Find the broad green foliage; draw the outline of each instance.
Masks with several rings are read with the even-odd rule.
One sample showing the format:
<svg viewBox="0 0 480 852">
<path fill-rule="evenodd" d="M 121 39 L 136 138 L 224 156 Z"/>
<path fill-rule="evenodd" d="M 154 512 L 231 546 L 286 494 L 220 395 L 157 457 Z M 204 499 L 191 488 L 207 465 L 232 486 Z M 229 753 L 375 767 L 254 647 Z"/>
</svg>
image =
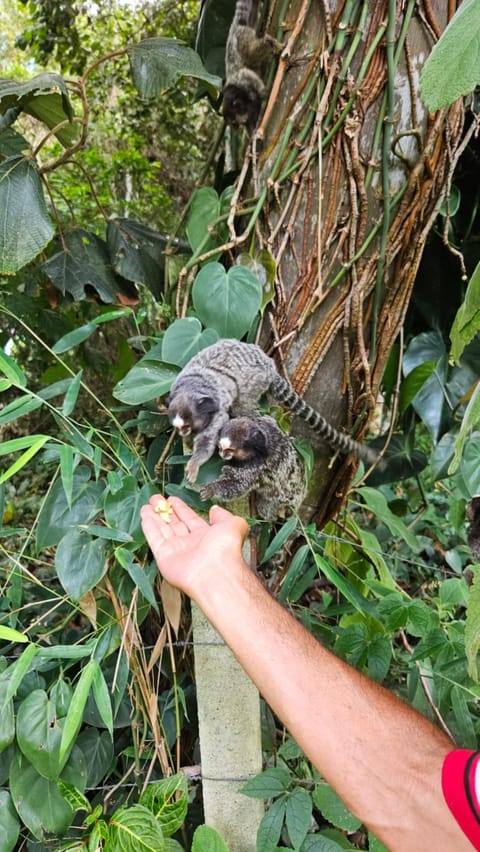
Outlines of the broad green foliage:
<svg viewBox="0 0 480 852">
<path fill-rule="evenodd" d="M 458 365 L 462 354 L 465 348 L 473 339 L 480 329 L 480 264 L 478 264 L 469 282 L 464 300 L 459 308 L 450 332 L 451 348 L 450 356 L 454 362 Z"/>
<path fill-rule="evenodd" d="M 165 90 L 173 86 L 183 77 L 192 77 L 202 82 L 214 96 L 220 91 L 222 82 L 220 77 L 207 73 L 198 54 L 184 43 L 175 39 L 159 37 L 145 40 L 129 47 L 129 55 L 132 66 L 133 80 L 141 96 L 145 98 L 152 98 L 162 94 Z"/>
<path fill-rule="evenodd" d="M 47 209 L 39 176 L 34 164 L 31 160 L 21 156 L 15 156 L 0 161 L 0 273 L 13 274 L 36 257 L 52 239 L 54 232 L 52 221 Z"/>
<path fill-rule="evenodd" d="M 265 308 L 273 298 L 277 263 L 269 250 L 256 247 L 251 218 L 240 255 L 231 253 L 233 190 L 218 173 L 216 184 L 191 191 L 213 145 L 213 109 L 194 106 L 194 86 L 218 98 L 226 35 L 233 4 L 209 0 L 202 5 L 197 54 L 189 45 L 183 4 L 168 4 L 173 23 L 141 32 L 137 13 L 112 7 L 83 39 L 77 55 L 62 30 L 62 20 L 72 27 L 72 46 L 77 42 L 85 10 L 76 4 L 35 4 L 35 20 L 23 37 L 43 58 L 54 52 L 65 74 L 53 71 L 0 81 L 0 253 L 4 267 L 0 353 L 0 425 L 7 433 L 0 447 L 1 573 L 0 634 L 0 848 L 8 852 L 18 845 L 56 844 L 61 850 L 228 852 L 226 842 L 210 827 L 197 825 L 196 791 L 176 766 L 191 762 L 197 736 L 189 645 L 180 636 L 181 654 L 165 648 L 168 605 L 159 593 L 157 570 L 140 529 L 139 508 L 157 491 L 180 495 L 201 511 L 206 507 L 183 479 L 184 449 L 171 433 L 163 399 L 181 368 L 197 353 L 224 336 L 254 340 Z M 470 588 L 462 572 L 472 563 L 465 535 L 465 504 L 480 488 L 478 282 L 476 269 L 451 334 L 453 366 L 440 331 L 417 331 L 393 354 L 383 387 L 389 417 L 398 409 L 398 429 L 386 450 L 387 470 L 354 485 L 345 509 L 320 532 L 294 517 L 272 527 L 262 523 L 256 549 L 267 580 L 273 563 L 275 592 L 328 647 L 375 680 L 391 685 L 419 710 L 431 716 L 431 702 L 460 745 L 475 746 L 479 728 L 478 701 L 479 602 L 477 569 Z M 267 770 L 243 786 L 243 794 L 270 802 L 256 839 L 259 852 L 290 848 L 303 852 L 336 852 L 355 848 L 350 836 L 362 827 L 291 739 L 278 744 L 274 721 L 265 755 Z M 199 483 L 218 474 L 220 459 L 214 459 L 200 471 Z M 472 26 L 478 16 L 470 0 L 459 9 Z M 459 191 L 446 207 L 452 216 L 462 199 Z M 369 849 L 384 852 L 380 843 L 370 835 Z M 466 39 L 466 69 L 473 55 Z"/>
<path fill-rule="evenodd" d="M 463 95 L 471 93 L 480 82 L 480 7 L 477 0 L 464 0 L 447 27 L 425 63 L 421 76 L 421 91 L 428 108 L 433 111 L 447 106 Z"/>
</svg>

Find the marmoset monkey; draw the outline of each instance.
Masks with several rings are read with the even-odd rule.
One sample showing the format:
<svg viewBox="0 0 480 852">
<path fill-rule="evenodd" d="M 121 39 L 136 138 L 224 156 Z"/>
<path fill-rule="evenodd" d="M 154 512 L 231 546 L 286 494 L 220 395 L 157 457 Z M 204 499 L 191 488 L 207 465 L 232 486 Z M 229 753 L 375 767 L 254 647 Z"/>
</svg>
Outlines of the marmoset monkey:
<svg viewBox="0 0 480 852">
<path fill-rule="evenodd" d="M 191 483 L 195 482 L 200 465 L 207 461 L 214 453 L 222 430 L 230 418 L 244 414 L 250 415 L 256 410 L 258 401 L 267 393 L 304 419 L 317 434 L 334 449 L 346 454 L 350 453 L 370 464 L 379 461 L 377 453 L 331 426 L 322 415 L 301 399 L 298 395 L 279 374 L 272 359 L 266 355 L 259 346 L 242 342 L 235 339 L 222 339 L 200 351 L 183 368 L 172 385 L 168 405 L 168 415 L 171 423 L 187 441 L 193 442 L 193 451 L 186 468 L 187 479 Z"/>
<path fill-rule="evenodd" d="M 298 454 L 289 438 L 284 434 L 272 417 L 258 414 L 230 419 L 221 430 L 218 442 L 219 454 L 226 462 L 219 478 L 203 487 L 200 492 L 202 500 L 210 499 L 227 501 L 254 493 L 257 517 L 270 521 L 292 514 L 298 509 L 304 499 L 306 488 L 305 466 L 302 457 Z"/>
<path fill-rule="evenodd" d="M 262 75 L 268 62 L 275 52 L 280 52 L 283 46 L 268 34 L 258 38 L 251 24 L 252 0 L 237 0 L 234 17 L 229 32 L 226 48 L 226 78 L 223 90 L 223 114 L 227 123 L 236 126 L 245 125 L 249 132 L 253 132 L 259 120 L 265 87 Z"/>
</svg>

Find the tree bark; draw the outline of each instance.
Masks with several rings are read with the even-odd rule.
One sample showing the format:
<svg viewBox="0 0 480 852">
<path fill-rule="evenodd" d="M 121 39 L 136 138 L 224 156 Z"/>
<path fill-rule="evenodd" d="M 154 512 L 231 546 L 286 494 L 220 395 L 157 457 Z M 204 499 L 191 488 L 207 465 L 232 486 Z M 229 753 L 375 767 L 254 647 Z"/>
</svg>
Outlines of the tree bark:
<svg viewBox="0 0 480 852">
<path fill-rule="evenodd" d="M 424 245 L 461 150 L 464 105 L 461 101 L 434 115 L 428 114 L 419 94 L 419 74 L 424 61 L 453 11 L 448 0 L 380 0 L 325 0 L 319 3 L 295 0 L 288 4 L 273 0 L 266 29 L 283 39 L 285 46 L 274 77 L 265 113 L 251 152 L 254 189 L 259 201 L 255 230 L 258 247 L 270 251 L 276 263 L 276 296 L 265 313 L 260 339 L 290 379 L 295 389 L 335 426 L 362 440 L 374 416 L 380 382 L 390 351 L 401 330 Z M 311 440 L 315 451 L 315 468 L 303 515 L 321 525 L 342 506 L 357 465 L 352 458 L 337 457 L 331 467 L 331 451 L 295 418 L 292 431 Z M 244 168 L 240 181 L 250 173 Z"/>
</svg>

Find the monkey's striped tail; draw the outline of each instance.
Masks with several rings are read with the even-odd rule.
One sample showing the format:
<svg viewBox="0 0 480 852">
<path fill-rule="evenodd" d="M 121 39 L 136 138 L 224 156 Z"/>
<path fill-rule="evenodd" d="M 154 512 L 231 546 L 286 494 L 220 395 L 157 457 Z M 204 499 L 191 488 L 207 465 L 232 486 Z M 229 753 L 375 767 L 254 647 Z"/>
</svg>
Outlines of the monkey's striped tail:
<svg viewBox="0 0 480 852">
<path fill-rule="evenodd" d="M 284 403 L 292 412 L 305 420 L 315 433 L 319 435 L 328 445 L 344 454 L 352 454 L 357 458 L 363 461 L 368 465 L 381 463 L 383 467 L 383 461 L 376 451 L 367 446 L 356 441 L 346 434 L 337 430 L 318 412 L 302 399 L 285 381 L 281 376 L 277 376 L 274 380 L 270 389 L 275 398 Z"/>
</svg>

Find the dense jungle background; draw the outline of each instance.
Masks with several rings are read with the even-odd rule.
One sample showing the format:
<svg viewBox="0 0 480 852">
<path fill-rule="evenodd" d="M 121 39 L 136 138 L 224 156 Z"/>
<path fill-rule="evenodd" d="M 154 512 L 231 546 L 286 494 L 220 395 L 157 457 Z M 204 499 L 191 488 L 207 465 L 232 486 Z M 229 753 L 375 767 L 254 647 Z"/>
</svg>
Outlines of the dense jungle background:
<svg viewBox="0 0 480 852">
<path fill-rule="evenodd" d="M 480 390 L 480 145 L 478 137 L 478 70 L 455 89 L 460 52 L 468 68 L 469 47 L 455 29 L 441 61 L 447 78 L 420 81 L 422 66 L 456 11 L 452 2 L 271 2 L 262 6 L 259 21 L 287 46 L 268 72 L 269 97 L 257 135 L 225 127 L 220 110 L 225 47 L 234 2 L 4 0 L 0 9 L 0 629 L 0 850 L 227 850 L 229 841 L 204 824 L 189 603 L 162 588 L 139 525 L 139 507 L 159 490 L 206 509 L 184 478 L 185 450 L 167 421 L 165 399 L 173 379 L 196 351 L 224 336 L 260 342 L 297 389 L 335 425 L 382 452 L 386 466 L 370 469 L 334 454 L 279 408 L 273 412 L 305 458 L 310 476 L 309 494 L 298 517 L 261 526 L 254 550 L 257 570 L 273 594 L 327 646 L 437 722 L 461 747 L 476 748 L 480 726 L 477 654 L 480 643 Z M 264 771 L 245 792 L 271 806 L 255 840 L 259 852 L 288 848 L 308 852 L 384 848 L 347 809 L 264 705 L 262 721 Z M 468 29 L 480 34 L 480 17 L 471 0 L 464 0 Z M 202 483 L 218 474 L 218 458 L 201 470 Z"/>
</svg>

